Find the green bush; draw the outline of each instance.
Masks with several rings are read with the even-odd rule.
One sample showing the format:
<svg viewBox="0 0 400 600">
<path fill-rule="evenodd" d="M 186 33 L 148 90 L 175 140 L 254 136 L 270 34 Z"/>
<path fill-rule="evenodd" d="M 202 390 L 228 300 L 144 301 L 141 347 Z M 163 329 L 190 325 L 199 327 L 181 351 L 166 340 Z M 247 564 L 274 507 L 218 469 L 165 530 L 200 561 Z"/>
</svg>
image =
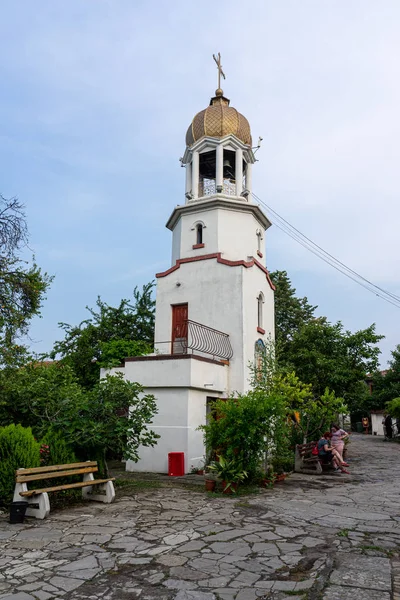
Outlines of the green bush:
<svg viewBox="0 0 400 600">
<path fill-rule="evenodd" d="M 30 428 L 25 428 L 20 425 L 12 424 L 6 427 L 0 428 L 0 497 L 5 504 L 12 500 L 15 482 L 15 471 L 20 468 L 27 468 L 38 467 L 40 464 L 40 444 L 35 440 Z"/>
<path fill-rule="evenodd" d="M 240 466 L 246 471 L 249 481 L 256 481 L 266 459 L 266 454 L 272 451 L 282 439 L 286 439 L 287 420 L 285 403 L 281 395 L 275 394 L 269 394 L 261 390 L 253 390 L 244 395 L 216 401 L 214 407 L 207 424 L 198 428 L 203 431 L 205 444 L 208 450 L 208 461 L 216 456 L 223 456 L 227 461 Z"/>
<path fill-rule="evenodd" d="M 46 433 L 42 440 L 41 439 L 42 451 L 44 446 L 48 446 L 48 453 L 41 452 L 42 456 L 42 464 L 46 465 L 58 465 L 78 462 L 76 455 L 71 447 L 65 440 L 65 436 L 60 432 L 50 428 Z M 45 454 L 46 458 L 43 458 Z"/>
</svg>

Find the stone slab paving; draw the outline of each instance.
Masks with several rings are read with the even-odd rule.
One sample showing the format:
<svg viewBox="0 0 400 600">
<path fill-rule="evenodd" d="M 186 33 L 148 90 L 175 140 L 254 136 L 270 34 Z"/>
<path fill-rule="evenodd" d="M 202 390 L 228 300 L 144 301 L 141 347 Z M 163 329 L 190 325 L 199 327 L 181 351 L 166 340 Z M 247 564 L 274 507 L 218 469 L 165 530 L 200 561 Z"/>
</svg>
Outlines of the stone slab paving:
<svg viewBox="0 0 400 600">
<path fill-rule="evenodd" d="M 113 505 L 91 503 L 54 512 L 43 522 L 28 518 L 23 525 L 9 525 L 5 516 L 0 517 L 0 600 L 98 599 L 111 600 L 280 600 L 286 598 L 304 600 L 400 600 L 399 528 L 400 524 L 400 446 L 367 436 L 353 436 L 350 453 L 352 475 L 310 476 L 294 474 L 284 482 L 253 496 L 230 498 L 215 497 L 180 487 L 153 489 L 128 497 L 119 492 Z"/>
</svg>

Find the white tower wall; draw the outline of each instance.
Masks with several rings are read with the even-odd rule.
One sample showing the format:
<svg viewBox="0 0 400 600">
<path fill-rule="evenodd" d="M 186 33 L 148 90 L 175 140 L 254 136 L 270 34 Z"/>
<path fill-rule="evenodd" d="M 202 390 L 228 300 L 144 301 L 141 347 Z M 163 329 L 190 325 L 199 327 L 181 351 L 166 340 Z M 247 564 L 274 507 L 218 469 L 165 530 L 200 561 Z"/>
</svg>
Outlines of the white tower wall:
<svg viewBox="0 0 400 600">
<path fill-rule="evenodd" d="M 252 212 L 251 208 L 255 206 L 242 201 L 229 198 L 214 197 L 210 199 L 182 207 L 182 211 L 178 220 L 173 226 L 172 259 L 172 266 L 178 259 L 196 257 L 206 254 L 221 252 L 224 258 L 231 260 L 245 260 L 249 257 L 256 257 L 265 267 L 265 252 L 258 253 L 259 235 L 261 234 L 263 248 L 264 246 L 265 218 L 260 222 L 258 212 Z M 200 223 L 203 227 L 203 248 L 196 248 L 196 225 Z"/>
</svg>

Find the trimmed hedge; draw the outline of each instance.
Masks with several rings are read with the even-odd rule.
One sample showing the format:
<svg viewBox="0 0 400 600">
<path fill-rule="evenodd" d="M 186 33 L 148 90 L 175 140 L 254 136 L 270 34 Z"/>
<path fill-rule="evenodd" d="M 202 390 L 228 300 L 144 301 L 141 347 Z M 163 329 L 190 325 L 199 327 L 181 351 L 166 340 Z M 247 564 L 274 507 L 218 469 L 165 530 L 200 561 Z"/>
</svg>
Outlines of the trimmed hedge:
<svg viewBox="0 0 400 600">
<path fill-rule="evenodd" d="M 40 466 L 40 445 L 35 439 L 30 428 L 25 428 L 20 425 L 11 425 L 0 428 L 0 498 L 3 503 L 8 503 L 12 501 L 15 483 L 15 471 L 20 468 L 30 468 Z"/>
</svg>

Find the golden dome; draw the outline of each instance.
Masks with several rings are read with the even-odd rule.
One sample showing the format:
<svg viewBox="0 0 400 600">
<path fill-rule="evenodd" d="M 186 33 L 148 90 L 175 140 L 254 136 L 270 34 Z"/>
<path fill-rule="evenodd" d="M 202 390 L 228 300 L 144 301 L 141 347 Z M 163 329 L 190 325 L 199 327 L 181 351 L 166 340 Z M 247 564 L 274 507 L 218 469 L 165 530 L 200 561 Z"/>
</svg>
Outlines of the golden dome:
<svg viewBox="0 0 400 600">
<path fill-rule="evenodd" d="M 222 91 L 219 87 L 216 91 L 216 96 L 211 99 L 209 107 L 196 114 L 186 134 L 186 143 L 189 147 L 204 136 L 220 138 L 230 134 L 234 135 L 245 144 L 250 145 L 252 144 L 251 132 L 249 123 L 245 117 L 234 108 L 229 106 L 229 99 L 225 98 Z"/>
</svg>

